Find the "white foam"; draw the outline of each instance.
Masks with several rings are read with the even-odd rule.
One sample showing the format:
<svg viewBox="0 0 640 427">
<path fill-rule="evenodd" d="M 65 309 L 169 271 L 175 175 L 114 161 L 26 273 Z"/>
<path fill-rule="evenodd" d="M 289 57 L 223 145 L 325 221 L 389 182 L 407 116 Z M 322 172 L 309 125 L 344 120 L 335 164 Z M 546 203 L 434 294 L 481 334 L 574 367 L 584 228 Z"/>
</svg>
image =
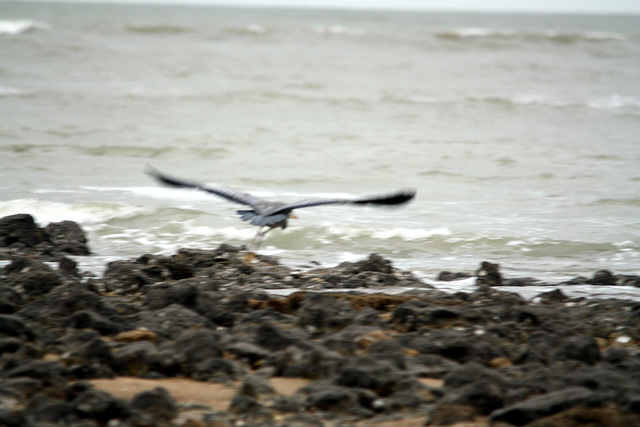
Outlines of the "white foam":
<svg viewBox="0 0 640 427">
<path fill-rule="evenodd" d="M 131 193 L 137 195 L 163 200 L 176 200 L 189 202 L 200 201 L 221 201 L 221 199 L 214 199 L 211 195 L 201 191 L 185 189 L 158 186 L 132 187 L 107 187 L 81 186 L 82 189 L 93 191 L 107 192 L 126 193 Z"/>
<path fill-rule="evenodd" d="M 466 28 L 459 28 L 448 30 L 443 31 L 438 34 L 452 37 L 469 38 L 488 37 L 502 34 L 498 31 L 493 29 L 487 28 L 471 27 Z"/>
<path fill-rule="evenodd" d="M 494 28 L 471 27 L 442 30 L 435 33 L 439 36 L 464 39 L 477 38 L 516 38 L 545 39 L 567 41 L 576 41 L 580 40 L 591 41 L 624 41 L 628 39 L 625 35 L 620 33 L 603 31 L 583 32 L 570 32 L 551 30 L 538 31 L 534 30 L 521 30 L 510 28 L 504 28 L 500 29 Z"/>
<path fill-rule="evenodd" d="M 363 35 L 367 32 L 361 28 L 350 27 L 346 27 L 341 25 L 334 25 L 328 26 L 320 25 L 316 25 L 311 28 L 312 32 L 318 34 L 341 35 L 358 36 Z"/>
<path fill-rule="evenodd" d="M 153 213 L 154 209 L 138 207 L 119 203 L 104 203 L 86 202 L 73 204 L 40 200 L 36 199 L 17 199 L 13 200 L 0 202 L 0 217 L 21 213 L 27 213 L 32 215 L 39 224 L 43 225 L 52 222 L 67 220 L 71 220 L 85 225 L 92 224 L 101 224 L 109 220 L 131 218 L 138 215 Z"/>
<path fill-rule="evenodd" d="M 619 33 L 611 32 L 587 32 L 583 34 L 584 38 L 588 40 L 607 41 L 607 40 L 622 41 L 627 40 L 627 37 Z"/>
<path fill-rule="evenodd" d="M 187 226 L 185 232 L 192 235 L 199 236 L 221 236 L 225 240 L 227 239 L 244 240 L 252 239 L 256 232 L 256 228 L 247 226 L 243 228 L 229 227 L 216 228 L 205 226 Z"/>
<path fill-rule="evenodd" d="M 42 29 L 46 30 L 51 28 L 49 24 L 41 22 L 29 20 L 0 20 L 0 34 L 15 35 L 36 29 Z"/>
<path fill-rule="evenodd" d="M 592 108 L 599 109 L 608 110 L 631 107 L 632 108 L 640 108 L 640 99 L 635 98 L 630 96 L 624 96 L 617 94 L 613 94 L 608 96 L 595 98 L 587 102 L 587 105 Z"/>
<path fill-rule="evenodd" d="M 30 92 L 23 90 L 15 88 L 3 86 L 0 86 L 0 97 L 5 96 L 23 96 L 28 95 L 31 93 Z"/>
<path fill-rule="evenodd" d="M 400 227 L 396 227 L 386 230 L 378 231 L 373 233 L 373 237 L 381 239 L 388 239 L 399 238 L 405 241 L 411 241 L 427 239 L 435 235 L 444 236 L 450 236 L 452 232 L 448 229 L 443 227 L 431 229 L 413 229 Z"/>
</svg>

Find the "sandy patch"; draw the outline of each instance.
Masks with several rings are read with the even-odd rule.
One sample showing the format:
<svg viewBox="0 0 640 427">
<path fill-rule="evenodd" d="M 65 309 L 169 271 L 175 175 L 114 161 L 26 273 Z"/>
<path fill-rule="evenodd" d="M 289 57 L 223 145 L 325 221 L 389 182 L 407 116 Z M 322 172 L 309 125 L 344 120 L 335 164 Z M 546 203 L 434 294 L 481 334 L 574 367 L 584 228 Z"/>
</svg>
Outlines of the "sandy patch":
<svg viewBox="0 0 640 427">
<path fill-rule="evenodd" d="M 180 404 L 190 404 L 205 405 L 216 411 L 223 411 L 228 409 L 231 400 L 236 393 L 236 389 L 230 386 L 219 384 L 196 381 L 184 378 L 171 378 L 154 380 L 131 377 L 120 377 L 112 379 L 95 379 L 90 381 L 94 387 L 107 392 L 121 399 L 129 400 L 142 391 L 152 390 L 157 387 L 164 387 L 176 400 Z M 271 378 L 270 382 L 278 394 L 290 396 L 298 389 L 308 384 L 309 380 L 298 378 Z"/>
<path fill-rule="evenodd" d="M 164 387 L 176 400 L 180 405 L 203 405 L 214 411 L 223 411 L 227 410 L 240 382 L 234 386 L 196 381 L 184 378 L 171 378 L 154 380 L 131 377 L 120 377 L 112 379 L 95 379 L 90 381 L 95 388 L 105 391 L 121 399 L 129 400 L 142 391 L 151 390 L 157 387 Z M 278 394 L 291 396 L 299 389 L 309 384 L 309 380 L 301 378 L 288 378 L 276 377 L 269 380 Z M 356 424 L 357 426 L 396 427 L 422 427 L 426 421 L 426 417 L 408 417 L 400 420 L 373 422 L 365 420 Z M 181 419 L 199 419 L 206 410 L 189 410 L 182 413 Z M 443 381 L 439 379 L 421 378 L 420 381 L 426 385 L 436 388 L 442 387 Z M 487 426 L 486 421 L 457 423 L 454 427 L 474 427 Z"/>
</svg>

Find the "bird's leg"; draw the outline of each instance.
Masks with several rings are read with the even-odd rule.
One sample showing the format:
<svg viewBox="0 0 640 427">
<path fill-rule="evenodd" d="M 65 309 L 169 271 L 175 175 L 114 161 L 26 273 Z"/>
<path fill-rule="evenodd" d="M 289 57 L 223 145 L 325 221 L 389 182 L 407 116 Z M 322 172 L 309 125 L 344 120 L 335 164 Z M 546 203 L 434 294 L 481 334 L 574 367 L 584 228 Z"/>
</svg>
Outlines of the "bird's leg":
<svg viewBox="0 0 640 427">
<path fill-rule="evenodd" d="M 258 250 L 263 240 L 265 235 L 270 231 L 273 230 L 273 227 L 269 227 L 265 230 L 263 232 L 262 227 L 260 227 L 250 246 L 251 247 L 255 246 L 253 250 L 256 251 Z"/>
<path fill-rule="evenodd" d="M 260 245 L 260 243 L 262 239 L 262 227 L 259 227 L 257 232 L 248 247 L 249 251 L 257 251 Z M 258 239 L 259 237 L 260 235 L 260 239 Z M 256 246 L 256 242 L 258 242 L 257 244 Z"/>
<path fill-rule="evenodd" d="M 266 233 L 273 229 L 274 228 L 270 227 L 263 231 L 263 227 L 260 227 L 254 238 L 249 246 L 250 250 L 256 251 L 258 250 L 261 244 Z"/>
<path fill-rule="evenodd" d="M 258 249 L 260 245 L 262 238 L 264 234 L 262 231 L 262 227 L 259 227 L 257 232 L 248 247 L 243 259 L 243 263 L 252 263 L 255 258 L 255 253 Z M 257 246 L 256 244 L 257 241 Z"/>
</svg>

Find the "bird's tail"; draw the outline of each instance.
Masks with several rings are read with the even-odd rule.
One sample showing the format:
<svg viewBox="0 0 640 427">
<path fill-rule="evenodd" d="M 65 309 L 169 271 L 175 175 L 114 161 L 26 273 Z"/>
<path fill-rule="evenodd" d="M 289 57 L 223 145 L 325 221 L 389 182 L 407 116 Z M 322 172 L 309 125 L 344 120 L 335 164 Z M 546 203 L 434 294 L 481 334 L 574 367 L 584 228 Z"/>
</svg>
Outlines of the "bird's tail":
<svg viewBox="0 0 640 427">
<path fill-rule="evenodd" d="M 240 216 L 243 221 L 247 221 L 248 222 L 252 220 L 257 214 L 254 210 L 237 210 L 236 213 Z"/>
<path fill-rule="evenodd" d="M 413 199 L 416 195 L 416 191 L 412 189 L 406 189 L 395 193 L 383 195 L 364 197 L 348 202 L 354 204 L 359 204 L 390 205 L 397 205 L 405 203 Z"/>
<path fill-rule="evenodd" d="M 171 177 L 159 171 L 150 165 L 147 164 L 145 167 L 144 172 L 156 179 L 164 184 L 176 187 L 196 188 L 200 188 L 201 184 Z"/>
</svg>

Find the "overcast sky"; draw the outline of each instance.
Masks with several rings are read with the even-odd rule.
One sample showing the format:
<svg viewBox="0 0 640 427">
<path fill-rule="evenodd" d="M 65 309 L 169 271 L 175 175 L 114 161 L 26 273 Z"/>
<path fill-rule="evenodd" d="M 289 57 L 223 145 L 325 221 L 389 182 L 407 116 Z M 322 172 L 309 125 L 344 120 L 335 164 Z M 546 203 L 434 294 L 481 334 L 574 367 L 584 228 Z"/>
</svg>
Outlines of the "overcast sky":
<svg viewBox="0 0 640 427">
<path fill-rule="evenodd" d="M 244 6 L 284 6 L 307 7 L 328 7 L 378 9 L 413 9 L 436 10 L 483 11 L 551 12 L 576 13 L 605 13 L 640 14 L 640 0 L 84 0 L 88 1 L 95 1 L 112 2 L 116 1 L 129 2 L 191 4 L 218 4 Z"/>
</svg>

